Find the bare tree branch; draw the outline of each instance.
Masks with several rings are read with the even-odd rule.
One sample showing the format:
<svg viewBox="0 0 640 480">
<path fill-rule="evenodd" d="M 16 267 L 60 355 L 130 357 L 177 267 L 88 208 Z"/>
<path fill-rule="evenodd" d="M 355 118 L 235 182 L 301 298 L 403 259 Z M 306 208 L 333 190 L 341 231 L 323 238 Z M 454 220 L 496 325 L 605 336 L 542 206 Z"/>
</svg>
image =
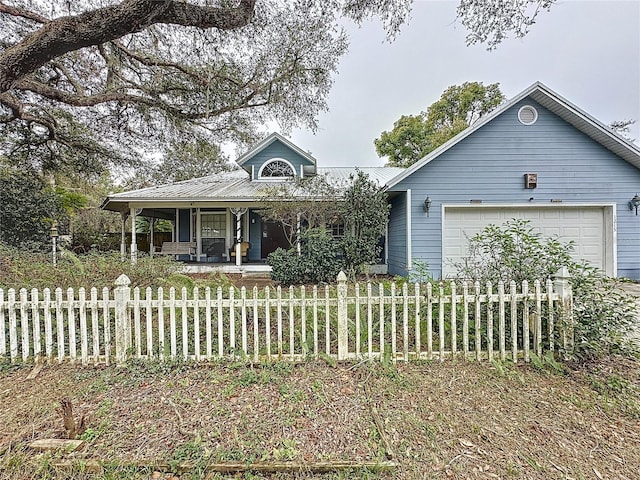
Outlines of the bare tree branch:
<svg viewBox="0 0 640 480">
<path fill-rule="evenodd" d="M 0 1 L 0 14 L 6 14 L 12 16 L 20 17 L 39 23 L 44 24 L 49 22 L 49 19 L 31 11 L 17 7 L 13 6 L 9 6 Z"/>
</svg>

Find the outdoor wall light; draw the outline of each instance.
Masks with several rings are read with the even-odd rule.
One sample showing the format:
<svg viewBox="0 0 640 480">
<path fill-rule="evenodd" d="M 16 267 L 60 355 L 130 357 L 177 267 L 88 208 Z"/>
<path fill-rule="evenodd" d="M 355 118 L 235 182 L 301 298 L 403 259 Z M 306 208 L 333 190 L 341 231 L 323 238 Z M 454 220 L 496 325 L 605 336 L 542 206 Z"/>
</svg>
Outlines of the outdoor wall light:
<svg viewBox="0 0 640 480">
<path fill-rule="evenodd" d="M 423 206 L 424 211 L 426 212 L 427 216 L 429 216 L 430 206 L 431 208 L 432 201 L 429 196 L 427 196 L 424 201 Z"/>
<path fill-rule="evenodd" d="M 628 206 L 629 204 L 629 210 L 635 210 L 636 217 L 638 214 L 638 208 L 640 205 L 640 196 L 636 193 L 633 198 L 629 201 Z"/>
</svg>

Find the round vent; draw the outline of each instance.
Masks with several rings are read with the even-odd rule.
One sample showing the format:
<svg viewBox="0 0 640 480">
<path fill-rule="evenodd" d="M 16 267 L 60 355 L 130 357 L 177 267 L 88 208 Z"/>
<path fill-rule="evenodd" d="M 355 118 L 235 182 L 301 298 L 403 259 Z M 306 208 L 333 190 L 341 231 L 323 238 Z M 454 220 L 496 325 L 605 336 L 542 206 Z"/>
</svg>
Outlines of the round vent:
<svg viewBox="0 0 640 480">
<path fill-rule="evenodd" d="M 538 117 L 537 111 L 534 107 L 529 105 L 524 105 L 526 106 L 521 107 L 518 113 L 518 118 L 521 123 L 525 125 L 531 125 L 535 123 Z"/>
</svg>

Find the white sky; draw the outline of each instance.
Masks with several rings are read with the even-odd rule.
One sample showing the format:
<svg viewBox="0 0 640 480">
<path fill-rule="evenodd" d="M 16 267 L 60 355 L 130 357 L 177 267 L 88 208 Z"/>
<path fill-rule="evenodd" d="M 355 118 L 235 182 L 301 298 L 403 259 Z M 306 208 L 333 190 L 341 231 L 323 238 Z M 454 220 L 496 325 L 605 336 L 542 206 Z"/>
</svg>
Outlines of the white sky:
<svg viewBox="0 0 640 480">
<path fill-rule="evenodd" d="M 416 0 L 410 20 L 393 43 L 386 43 L 380 25 L 374 21 L 359 28 L 349 25 L 351 44 L 349 52 L 342 60 L 328 102 L 330 111 L 320 116 L 318 133 L 295 130 L 289 138 L 301 148 L 311 152 L 321 166 L 357 165 L 362 166 L 381 166 L 386 161 L 377 156 L 372 142 L 382 131 L 391 129 L 395 120 L 404 114 L 417 114 L 439 98 L 448 86 L 469 81 L 480 81 L 486 84 L 498 82 L 507 98 L 511 98 L 535 82 L 540 81 L 577 106 L 604 123 L 631 118 L 638 121 L 633 127 L 632 136 L 640 143 L 640 0 L 614 1 L 559 0 L 548 12 L 542 12 L 529 34 L 522 39 L 507 39 L 494 51 L 488 52 L 484 46 L 467 47 L 465 43 L 466 29 L 454 20 L 457 1 Z"/>
</svg>

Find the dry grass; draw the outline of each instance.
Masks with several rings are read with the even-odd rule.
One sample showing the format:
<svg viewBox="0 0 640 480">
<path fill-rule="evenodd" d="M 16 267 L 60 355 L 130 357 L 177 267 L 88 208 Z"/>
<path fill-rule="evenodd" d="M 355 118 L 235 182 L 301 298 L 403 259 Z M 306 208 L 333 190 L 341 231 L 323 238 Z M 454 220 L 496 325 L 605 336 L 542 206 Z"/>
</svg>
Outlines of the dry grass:
<svg viewBox="0 0 640 480">
<path fill-rule="evenodd" d="M 376 411 L 399 467 L 394 473 L 355 472 L 330 474 L 317 478 L 516 478 L 537 479 L 560 478 L 636 478 L 640 468 L 640 365 L 632 360 L 616 360 L 560 373 L 521 365 L 455 362 L 391 365 L 369 364 L 337 364 L 203 365 L 131 364 L 124 368 L 85 368 L 70 365 L 46 366 L 34 381 L 25 379 L 31 370 L 3 365 L 0 375 L 1 426 L 0 435 L 0 478 L 151 478 L 152 470 L 131 470 L 125 466 L 127 462 L 152 459 L 173 464 L 187 460 L 201 467 L 180 478 L 227 478 L 202 474 L 206 462 L 289 460 L 309 462 L 328 460 L 385 461 L 387 452 L 372 413 Z M 34 457 L 24 446 L 33 439 L 64 436 L 64 429 L 57 408 L 62 397 L 72 398 L 75 416 L 89 415 L 85 449 L 71 458 L 98 458 L 112 463 L 114 467 L 92 477 L 79 467 L 70 472 L 50 469 L 50 456 Z M 311 474 L 298 474 L 289 478 L 316 478 Z M 247 473 L 243 478 L 264 478 Z"/>
</svg>

